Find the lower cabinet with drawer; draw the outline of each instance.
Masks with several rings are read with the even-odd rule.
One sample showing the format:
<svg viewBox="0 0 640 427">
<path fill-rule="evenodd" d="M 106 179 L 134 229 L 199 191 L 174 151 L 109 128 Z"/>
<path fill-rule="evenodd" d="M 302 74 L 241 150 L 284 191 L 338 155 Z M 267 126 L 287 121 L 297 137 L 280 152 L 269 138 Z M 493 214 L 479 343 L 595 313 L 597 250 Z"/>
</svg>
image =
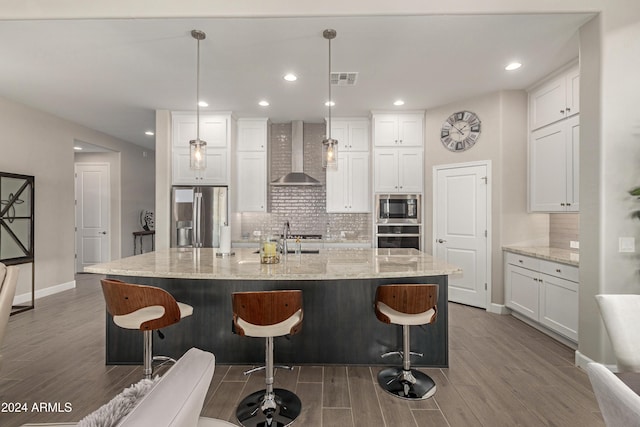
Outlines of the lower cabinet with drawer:
<svg viewBox="0 0 640 427">
<path fill-rule="evenodd" d="M 578 340 L 578 295 L 579 289 L 578 268 L 573 266 L 505 252 L 505 294 L 506 306 L 516 312 L 575 342 Z"/>
</svg>

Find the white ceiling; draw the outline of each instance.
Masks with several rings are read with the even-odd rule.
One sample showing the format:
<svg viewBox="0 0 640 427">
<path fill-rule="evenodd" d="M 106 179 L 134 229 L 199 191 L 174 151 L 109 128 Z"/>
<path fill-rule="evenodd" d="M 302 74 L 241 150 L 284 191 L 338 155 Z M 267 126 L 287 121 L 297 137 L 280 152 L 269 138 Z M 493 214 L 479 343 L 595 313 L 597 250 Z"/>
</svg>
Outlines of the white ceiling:
<svg viewBox="0 0 640 427">
<path fill-rule="evenodd" d="M 319 122 L 327 115 L 328 42 L 322 36 L 323 29 L 337 29 L 337 37 L 332 42 L 332 71 L 359 71 L 357 86 L 333 88 L 334 116 L 366 115 L 372 110 L 427 109 L 501 89 L 523 89 L 578 56 L 577 29 L 594 15 L 588 14 L 556 14 L 552 15 L 396 16 L 360 17 L 259 18 L 6 21 L 0 25 L 0 96 L 15 100 L 152 150 L 155 138 L 144 135 L 144 131 L 155 128 L 155 109 L 194 110 L 196 95 L 196 41 L 189 35 L 192 29 L 204 30 L 208 36 L 201 44 L 201 98 L 211 105 L 201 111 L 232 111 L 239 117 L 270 117 L 273 122 L 300 120 Z M 524 64 L 520 70 L 509 73 L 502 68 L 514 59 Z M 282 75 L 292 71 L 300 77 L 296 83 L 284 82 Z M 391 103 L 400 97 L 405 101 L 404 107 L 394 107 Z M 256 104 L 266 98 L 271 104 L 267 109 Z"/>
</svg>

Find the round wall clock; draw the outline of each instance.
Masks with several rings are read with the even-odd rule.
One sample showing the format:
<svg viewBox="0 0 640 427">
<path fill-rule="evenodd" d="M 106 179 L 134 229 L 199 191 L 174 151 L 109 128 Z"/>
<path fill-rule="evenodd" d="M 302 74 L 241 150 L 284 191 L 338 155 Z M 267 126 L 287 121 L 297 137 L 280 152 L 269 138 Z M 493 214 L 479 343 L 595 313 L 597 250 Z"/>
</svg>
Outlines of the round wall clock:
<svg viewBox="0 0 640 427">
<path fill-rule="evenodd" d="M 441 131 L 441 141 L 444 146 L 451 151 L 456 152 L 464 151 L 472 147 L 477 141 L 480 135 L 481 129 L 481 124 L 480 120 L 475 113 L 468 111 L 454 112 L 443 124 Z"/>
</svg>

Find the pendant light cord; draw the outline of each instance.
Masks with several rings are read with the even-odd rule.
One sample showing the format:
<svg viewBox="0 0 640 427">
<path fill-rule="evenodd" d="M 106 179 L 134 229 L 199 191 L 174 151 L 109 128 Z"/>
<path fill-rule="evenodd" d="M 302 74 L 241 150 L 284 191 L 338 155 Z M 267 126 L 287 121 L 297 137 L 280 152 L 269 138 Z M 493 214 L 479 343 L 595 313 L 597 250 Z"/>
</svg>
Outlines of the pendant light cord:
<svg viewBox="0 0 640 427">
<path fill-rule="evenodd" d="M 196 128 L 197 132 L 196 143 L 200 144 L 199 130 L 200 128 L 200 104 L 199 97 L 200 75 L 200 40 L 198 37 L 197 42 L 197 62 L 196 85 L 196 91 L 197 121 Z"/>
<path fill-rule="evenodd" d="M 329 97 L 328 105 L 329 109 L 329 140 L 331 140 L 332 139 L 331 134 L 331 112 L 332 104 L 331 83 L 331 38 L 329 38 L 329 47 L 328 52 L 329 50 L 328 73 L 328 83 L 329 89 L 328 87 Z"/>
</svg>

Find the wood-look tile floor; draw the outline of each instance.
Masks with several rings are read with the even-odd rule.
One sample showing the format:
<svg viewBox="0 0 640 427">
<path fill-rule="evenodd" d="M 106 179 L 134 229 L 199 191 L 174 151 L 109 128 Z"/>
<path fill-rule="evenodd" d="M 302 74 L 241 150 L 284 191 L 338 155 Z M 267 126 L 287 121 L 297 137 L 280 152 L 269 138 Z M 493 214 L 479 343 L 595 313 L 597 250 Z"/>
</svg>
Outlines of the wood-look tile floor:
<svg viewBox="0 0 640 427">
<path fill-rule="evenodd" d="M 276 371 L 276 386 L 294 391 L 302 400 L 303 412 L 293 425 L 317 427 L 384 426 L 391 427 L 466 426 L 530 426 L 587 427 L 604 425 L 586 373 L 573 365 L 574 354 L 572 350 L 512 317 L 489 314 L 482 310 L 452 303 L 449 308 L 450 340 L 450 367 L 446 369 L 423 369 L 436 381 L 437 391 L 434 397 L 424 401 L 410 402 L 385 394 L 376 384 L 377 367 L 345 366 L 302 366 L 290 371 Z M 13 427 L 28 422 L 77 421 L 141 378 L 141 367 L 121 366 L 104 366 L 104 304 L 99 286 L 99 276 L 82 274 L 77 277 L 77 288 L 38 300 L 35 309 L 11 317 L 6 338 L 0 350 L 4 360 L 0 372 L 0 427 Z M 242 372 L 248 367 L 218 365 L 203 410 L 203 415 L 235 422 L 235 407 L 243 397 L 263 387 L 264 376 L 261 372 L 245 377 Z M 49 412 L 33 411 L 33 403 L 49 403 Z M 16 413 L 14 403 L 27 404 L 27 412 Z M 71 412 L 64 412 L 67 401 L 71 406 Z"/>
</svg>

